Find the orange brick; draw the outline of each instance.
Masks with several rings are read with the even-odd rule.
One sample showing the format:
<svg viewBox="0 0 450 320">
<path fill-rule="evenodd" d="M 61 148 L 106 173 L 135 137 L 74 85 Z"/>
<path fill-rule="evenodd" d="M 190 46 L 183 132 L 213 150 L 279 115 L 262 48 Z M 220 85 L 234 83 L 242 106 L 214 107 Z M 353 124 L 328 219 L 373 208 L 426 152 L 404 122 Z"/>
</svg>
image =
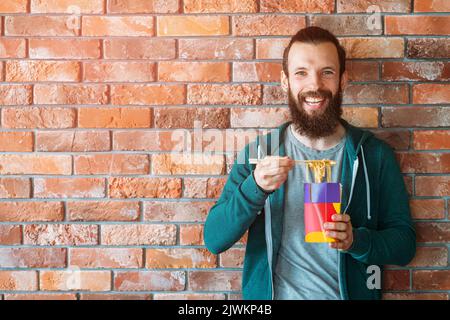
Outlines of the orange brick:
<svg viewBox="0 0 450 320">
<path fill-rule="evenodd" d="M 152 154 L 152 174 L 162 175 L 185 174 L 218 175 L 224 174 L 224 159 L 223 155 L 208 155 L 200 153 L 194 154 L 189 153 L 185 154 Z"/>
<path fill-rule="evenodd" d="M 232 128 L 251 128 L 256 127 L 260 128 L 267 127 L 276 127 L 290 119 L 290 113 L 288 108 L 283 107 L 281 108 L 233 108 L 231 111 L 231 118 L 230 120 Z"/>
<path fill-rule="evenodd" d="M 0 198 L 30 198 L 31 194 L 31 182 L 29 178 L 0 178 Z"/>
<path fill-rule="evenodd" d="M 280 79 L 282 67 L 281 63 L 273 62 L 235 62 L 233 65 L 233 81 L 240 82 L 280 82 Z"/>
<path fill-rule="evenodd" d="M 0 4 L 0 13 L 27 13 L 27 10 L 28 0 L 3 0 Z"/>
<path fill-rule="evenodd" d="M 109 194 L 111 198 L 181 198 L 181 179 L 177 178 L 129 178 L 115 177 L 113 178 L 109 178 Z"/>
<path fill-rule="evenodd" d="M 0 174 L 40 174 L 54 174 L 67 175 L 71 174 L 71 156 L 67 155 L 45 155 L 37 154 L 5 155 L 0 155 Z"/>
<path fill-rule="evenodd" d="M 175 225 L 171 225 L 163 224 L 165 225 L 147 224 L 127 224 L 125 225 L 104 225 L 101 229 L 101 240 L 103 245 L 175 245 L 176 241 L 176 229 Z"/>
<path fill-rule="evenodd" d="M 185 271 L 119 271 L 115 273 L 114 284 L 114 290 L 123 291 L 181 291 L 185 289 Z"/>
<path fill-rule="evenodd" d="M 450 79 L 450 63 L 433 61 L 431 62 L 383 62 L 382 74 L 383 80 L 394 81 L 401 81 L 405 80 L 410 81 L 445 81 Z"/>
<path fill-rule="evenodd" d="M 107 2 L 108 9 L 108 13 L 179 13 L 179 0 L 113 0 Z"/>
<path fill-rule="evenodd" d="M 63 248 L 0 248 L 0 266 L 3 268 L 65 268 L 67 264 L 66 255 L 67 257 L 67 249 Z"/>
<path fill-rule="evenodd" d="M 333 30 L 333 34 L 338 35 L 378 35 L 382 34 L 383 30 L 381 26 L 377 27 L 374 24 L 376 20 L 371 20 L 371 16 L 367 15 L 322 15 L 320 16 L 313 16 L 311 20 L 311 25 L 320 27 L 329 30 Z"/>
<path fill-rule="evenodd" d="M 381 104 L 379 103 L 388 104 L 404 104 L 408 103 L 408 86 L 406 85 L 377 84 L 363 85 L 352 84 L 347 87 L 344 92 L 343 103 L 346 104 Z"/>
<path fill-rule="evenodd" d="M 221 38 L 219 39 L 179 39 L 179 56 L 183 59 L 213 60 L 230 59 L 253 59 L 253 40 L 240 38 Z"/>
<path fill-rule="evenodd" d="M 84 81 L 89 82 L 150 82 L 155 80 L 156 65 L 155 63 L 139 62 L 88 62 L 84 64 Z"/>
<path fill-rule="evenodd" d="M 393 149 L 398 150 L 408 150 L 410 146 L 410 139 L 411 133 L 407 130 L 385 130 L 379 129 L 381 130 L 371 130 L 375 135 L 378 138 L 389 144 Z"/>
<path fill-rule="evenodd" d="M 395 37 L 365 37 L 360 38 L 345 38 L 339 39 L 341 44 L 346 50 L 346 56 L 348 59 L 373 58 L 400 58 L 404 56 L 404 39 Z"/>
<path fill-rule="evenodd" d="M 188 273 L 189 290 L 198 291 L 236 291 L 241 290 L 242 273 L 237 271 L 192 271 Z"/>
<path fill-rule="evenodd" d="M 413 139 L 414 149 L 419 150 L 433 150 L 446 149 L 450 149 L 450 130 L 422 130 L 420 131 L 413 131 Z"/>
<path fill-rule="evenodd" d="M 76 294 L 57 294 L 35 293 L 37 294 L 29 293 L 24 293 L 26 294 L 20 293 L 22 294 L 6 294 L 5 296 L 5 300 L 77 300 Z"/>
<path fill-rule="evenodd" d="M 106 104 L 108 101 L 108 87 L 105 85 L 81 85 L 37 84 L 34 88 L 34 102 L 37 104 Z"/>
<path fill-rule="evenodd" d="M 111 271 L 89 271 L 71 270 L 65 271 L 41 271 L 40 276 L 40 289 L 43 291 L 67 291 L 72 290 L 95 291 L 111 291 Z"/>
<path fill-rule="evenodd" d="M 448 126 L 450 115 L 448 108 L 434 107 L 384 107 L 382 110 L 382 126 L 385 127 L 444 127 Z"/>
<path fill-rule="evenodd" d="M 105 180 L 102 178 L 34 178 L 34 198 L 82 198 L 86 197 L 93 198 L 101 198 L 105 196 Z"/>
<path fill-rule="evenodd" d="M 70 248 L 70 267 L 76 266 L 80 268 L 141 268 L 143 265 L 143 250 L 135 248 Z"/>
<path fill-rule="evenodd" d="M 194 128 L 195 123 L 197 120 L 197 128 L 199 125 L 203 128 L 228 128 L 229 126 L 230 108 L 171 108 L 163 107 L 165 108 L 155 108 L 155 128 Z M 177 135 L 173 134 L 172 139 L 177 139 Z M 190 138 L 190 136 L 186 136 L 186 140 Z"/>
<path fill-rule="evenodd" d="M 450 270 L 418 270 L 413 272 L 413 278 L 412 276 L 413 288 L 415 290 L 449 290 L 450 286 Z"/>
<path fill-rule="evenodd" d="M 238 84 L 230 85 L 208 84 L 192 84 L 188 86 L 187 99 L 189 104 L 213 105 L 224 104 L 249 105 L 261 105 L 261 85 L 257 84 Z"/>
<path fill-rule="evenodd" d="M 244 263 L 245 249 L 246 248 L 231 248 L 221 254 L 220 255 L 220 267 L 231 268 L 242 268 Z"/>
<path fill-rule="evenodd" d="M 379 64 L 376 62 L 360 61 L 351 61 L 346 61 L 346 69 L 349 77 L 349 81 L 368 81 L 379 80 Z"/>
<path fill-rule="evenodd" d="M 437 197 L 446 196 L 450 196 L 450 177 L 446 176 L 436 177 L 438 176 L 416 176 L 415 179 L 415 194 L 418 196 L 439 196 Z"/>
<path fill-rule="evenodd" d="M 111 96 L 112 104 L 119 105 L 160 105 L 181 104 L 185 104 L 186 88 L 184 85 L 113 85 L 111 89 Z"/>
<path fill-rule="evenodd" d="M 450 35 L 450 17 L 440 16 L 385 16 L 385 33 L 395 35 Z"/>
<path fill-rule="evenodd" d="M 383 296 L 383 300 L 448 300 L 449 298 L 448 294 L 442 293 L 405 293 L 401 292 L 403 293 L 384 293 Z"/>
<path fill-rule="evenodd" d="M 22 234 L 20 225 L 0 225 L 0 245 L 20 245 L 21 243 L 21 234 Z"/>
<path fill-rule="evenodd" d="M 84 225 L 78 224 L 74 225 L 64 224 L 28 224 L 24 226 L 24 244 L 29 245 L 52 245 L 50 246 L 61 245 L 73 246 L 78 245 L 94 245 L 98 244 L 98 226 L 94 225 Z"/>
<path fill-rule="evenodd" d="M 243 15 L 241 16 L 232 16 L 233 26 L 233 35 L 238 36 L 253 36 L 276 35 L 286 35 L 292 36 L 293 30 L 297 30 L 306 27 L 305 17 L 301 16 L 275 15 Z"/>
<path fill-rule="evenodd" d="M 33 291 L 37 290 L 37 282 L 38 277 L 36 271 L 0 271 L 0 290 L 5 291 Z"/>
<path fill-rule="evenodd" d="M 29 60 L 25 61 L 6 61 L 6 81 L 13 82 L 24 82 L 47 81 L 57 81 L 61 82 L 70 81 L 80 81 L 81 64 L 77 62 L 66 62 L 44 61 L 36 61 Z"/>
<path fill-rule="evenodd" d="M 33 151 L 33 134 L 30 132 L 9 132 L 5 131 L 0 133 L 0 152 L 29 152 Z"/>
<path fill-rule="evenodd" d="M 440 153 L 398 153 L 398 158 L 402 173 L 450 173 L 450 154 Z"/>
<path fill-rule="evenodd" d="M 282 59 L 284 51 L 288 44 L 290 39 L 271 38 L 269 39 L 256 39 L 256 59 Z"/>
<path fill-rule="evenodd" d="M 80 294 L 80 300 L 152 300 L 152 298 L 150 294 L 128 294 L 106 293 L 95 293 L 87 294 L 84 293 Z"/>
<path fill-rule="evenodd" d="M 160 294 L 158 293 L 153 295 L 153 300 L 225 300 L 225 294 L 175 294 L 171 293 L 165 294 Z"/>
<path fill-rule="evenodd" d="M 195 202 L 172 202 L 150 201 L 144 203 L 144 220 L 149 221 L 163 221 L 167 222 L 172 221 L 182 221 L 184 222 L 189 221 L 193 222 L 204 221 L 209 211 L 214 204 L 213 202 L 203 202 L 199 201 Z"/>
<path fill-rule="evenodd" d="M 291 0 L 261 0 L 261 12 L 270 12 L 277 13 L 281 12 L 298 13 L 332 13 L 334 10 L 334 0 L 305 1 Z"/>
<path fill-rule="evenodd" d="M 204 245 L 204 240 L 203 236 L 204 226 L 203 224 L 190 224 L 186 225 L 180 225 L 180 245 Z"/>
<path fill-rule="evenodd" d="M 98 174 L 148 174 L 150 165 L 149 156 L 147 155 L 125 154 L 99 154 L 97 155 L 86 155 L 74 156 L 74 173 L 83 175 Z"/>
<path fill-rule="evenodd" d="M 138 202 L 118 201 L 82 201 L 76 200 L 76 201 L 67 201 L 68 219 L 74 221 L 137 221 L 140 215 L 140 206 Z"/>
<path fill-rule="evenodd" d="M 184 146 L 183 140 L 178 135 L 174 133 L 176 131 L 137 131 L 129 130 L 125 131 L 115 130 L 113 133 L 113 150 L 130 151 L 181 151 L 180 142 Z"/>
<path fill-rule="evenodd" d="M 100 151 L 110 151 L 110 135 L 108 131 L 41 131 L 36 133 L 36 151 L 61 152 L 77 152 Z"/>
<path fill-rule="evenodd" d="M 229 18 L 224 16 L 159 16 L 157 19 L 157 36 L 202 36 L 225 35 L 229 35 Z"/>
<path fill-rule="evenodd" d="M 184 0 L 184 12 L 187 13 L 236 13 L 240 12 L 251 13 L 256 13 L 258 10 L 257 0 L 242 0 L 238 1 L 234 0 L 224 0 L 219 2 L 215 1 L 205 0 Z"/>
<path fill-rule="evenodd" d="M 446 267 L 448 259 L 448 251 L 446 247 L 417 247 L 416 254 L 413 260 L 407 265 L 410 267 Z"/>
<path fill-rule="evenodd" d="M 172 39 L 147 39 L 142 38 L 138 39 L 108 39 L 104 41 L 104 45 L 105 49 L 104 54 L 105 59 L 154 59 L 161 60 L 174 59 L 176 55 L 176 40 Z"/>
<path fill-rule="evenodd" d="M 31 0 L 31 13 L 57 13 L 78 14 L 82 13 L 93 14 L 103 13 L 103 0 Z"/>
<path fill-rule="evenodd" d="M 149 269 L 161 269 L 172 268 L 176 269 L 187 268 L 213 268 L 217 267 L 217 258 L 206 249 L 174 248 L 172 249 L 146 249 L 146 263 L 145 267 Z"/>
<path fill-rule="evenodd" d="M 367 128 L 378 128 L 378 119 L 379 111 L 377 107 L 361 107 L 343 107 L 343 113 L 342 117 L 346 120 L 351 124 L 355 126 Z"/>
<path fill-rule="evenodd" d="M 2 118 L 3 126 L 7 128 L 29 128 L 27 129 L 36 128 L 72 128 L 76 126 L 76 110 L 71 108 L 40 107 L 20 108 L 14 108 L 4 108 L 2 111 Z"/>
<path fill-rule="evenodd" d="M 444 104 L 450 102 L 450 84 L 418 84 L 413 86 L 412 90 L 413 92 L 413 103 L 418 104 Z"/>
<path fill-rule="evenodd" d="M 76 36 L 80 34 L 79 26 L 80 27 L 79 17 L 75 16 L 68 17 L 58 16 L 10 16 L 5 18 L 5 35 L 12 36 Z"/>
<path fill-rule="evenodd" d="M 15 85 L 0 85 L 0 105 L 4 106 L 13 105 L 27 105 L 31 104 L 32 100 L 32 87 L 29 85 L 19 85 L 13 84 Z"/>
<path fill-rule="evenodd" d="M 372 5 L 377 6 L 381 12 L 394 12 L 409 13 L 411 10 L 411 0 L 394 0 L 396 1 L 388 0 L 354 0 L 350 1 L 342 0 L 337 0 L 337 12 L 346 12 L 353 13 L 366 12 L 368 8 Z"/>
<path fill-rule="evenodd" d="M 266 105 L 271 105 L 288 104 L 288 100 L 287 95 L 282 89 L 280 85 L 264 85 L 263 90 L 263 104 Z"/>
<path fill-rule="evenodd" d="M 154 36 L 153 23 L 153 17 L 139 16 L 119 16 L 115 17 L 107 16 L 84 16 L 82 19 L 82 35 L 85 36 Z"/>
<path fill-rule="evenodd" d="M 152 126 L 152 110 L 148 108 L 111 108 L 80 108 L 78 112 L 78 126 L 81 128 L 147 128 Z"/>
<path fill-rule="evenodd" d="M 158 66 L 158 80 L 171 82 L 176 81 L 205 82 L 228 82 L 231 80 L 230 69 L 230 63 L 198 62 L 160 62 Z"/>
<path fill-rule="evenodd" d="M 435 223 L 427 222 L 419 222 L 415 224 L 417 236 L 417 242 L 422 243 L 447 243 L 450 239 L 450 223 L 446 222 L 439 223 L 439 222 Z"/>
<path fill-rule="evenodd" d="M 101 43 L 99 40 L 79 39 L 29 39 L 29 54 L 30 58 L 39 59 L 97 59 L 101 57 Z"/>
<path fill-rule="evenodd" d="M 0 39 L 0 58 L 25 58 L 26 56 L 26 40 L 24 39 L 2 38 L 4 39 Z"/>
<path fill-rule="evenodd" d="M 450 10 L 450 4 L 448 1 L 444 0 L 415 0 L 414 3 L 414 12 L 449 12 Z"/>
</svg>

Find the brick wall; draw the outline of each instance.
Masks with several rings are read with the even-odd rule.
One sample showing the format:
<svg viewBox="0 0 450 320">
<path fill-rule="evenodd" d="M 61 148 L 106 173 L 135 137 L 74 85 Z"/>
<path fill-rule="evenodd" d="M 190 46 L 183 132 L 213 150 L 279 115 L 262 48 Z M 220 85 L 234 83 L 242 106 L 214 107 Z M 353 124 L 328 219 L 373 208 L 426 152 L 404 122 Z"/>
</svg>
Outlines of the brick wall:
<svg viewBox="0 0 450 320">
<path fill-rule="evenodd" d="M 61 299 L 121 298 L 154 299 L 188 298 L 239 299 L 245 237 L 233 248 L 218 256 L 211 255 L 202 244 L 202 225 L 209 209 L 219 197 L 236 152 L 243 147 L 242 135 L 253 137 L 289 119 L 286 100 L 279 87 L 282 51 L 289 38 L 298 28 L 310 25 L 324 26 L 335 32 L 347 49 L 351 84 L 345 92 L 345 118 L 356 125 L 370 129 L 396 149 L 411 199 L 411 206 L 418 233 L 418 255 L 406 269 L 390 265 L 385 281 L 386 299 L 448 299 L 450 291 L 449 249 L 450 163 L 450 0 L 326 0 L 308 1 L 238 0 L 1 0 L 0 5 L 0 103 L 1 107 L 0 158 L 0 299 L 42 298 Z M 188 159 L 168 153 L 178 147 L 180 134 L 185 134 L 195 146 L 213 146 L 222 152 Z"/>
</svg>

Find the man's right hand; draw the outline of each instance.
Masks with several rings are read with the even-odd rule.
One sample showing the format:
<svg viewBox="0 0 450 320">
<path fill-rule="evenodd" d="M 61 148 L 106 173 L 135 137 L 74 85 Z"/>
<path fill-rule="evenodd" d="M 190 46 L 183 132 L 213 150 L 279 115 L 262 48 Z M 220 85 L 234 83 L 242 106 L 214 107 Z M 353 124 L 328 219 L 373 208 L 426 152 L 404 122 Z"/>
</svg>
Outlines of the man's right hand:
<svg viewBox="0 0 450 320">
<path fill-rule="evenodd" d="M 258 162 L 254 171 L 254 175 L 257 185 L 267 192 L 270 192 L 277 189 L 286 181 L 288 176 L 288 172 L 292 169 L 296 162 L 287 156 L 283 157 L 273 156 L 267 156 Z"/>
</svg>

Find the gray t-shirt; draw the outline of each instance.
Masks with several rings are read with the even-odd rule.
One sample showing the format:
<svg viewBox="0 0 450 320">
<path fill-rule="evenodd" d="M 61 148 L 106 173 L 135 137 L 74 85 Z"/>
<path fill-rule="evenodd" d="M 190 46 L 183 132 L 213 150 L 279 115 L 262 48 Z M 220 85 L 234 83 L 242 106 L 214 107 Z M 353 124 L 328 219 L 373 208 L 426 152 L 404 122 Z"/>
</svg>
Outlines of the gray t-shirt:
<svg viewBox="0 0 450 320">
<path fill-rule="evenodd" d="M 305 165 L 298 164 L 289 172 L 286 184 L 286 192 L 284 204 L 283 231 L 281 244 L 278 254 L 278 258 L 274 273 L 274 289 L 275 299 L 284 300 L 288 299 L 303 300 L 340 300 L 340 295 L 338 273 L 338 250 L 329 247 L 329 243 L 306 243 L 304 227 L 304 182 L 314 182 L 305 179 L 314 175 L 307 176 Z M 320 151 L 307 147 L 294 137 L 291 124 L 285 134 L 284 140 L 286 155 L 296 160 L 313 160 L 326 159 L 335 160 L 336 164 L 332 166 L 332 182 L 340 182 L 340 177 L 345 141 L 345 137 L 335 146 L 327 150 Z"/>
</svg>

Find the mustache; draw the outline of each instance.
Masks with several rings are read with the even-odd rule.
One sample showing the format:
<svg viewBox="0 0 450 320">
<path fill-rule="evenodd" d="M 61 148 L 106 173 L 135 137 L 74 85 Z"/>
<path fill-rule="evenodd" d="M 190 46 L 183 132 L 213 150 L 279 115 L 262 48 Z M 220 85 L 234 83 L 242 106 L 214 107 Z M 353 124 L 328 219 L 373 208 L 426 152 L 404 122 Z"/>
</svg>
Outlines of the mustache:
<svg viewBox="0 0 450 320">
<path fill-rule="evenodd" d="M 331 99 L 332 97 L 332 92 L 328 90 L 320 89 L 319 90 L 303 92 L 299 92 L 298 96 L 298 100 L 301 101 L 302 101 L 306 98 L 318 98 L 318 99 L 322 98 L 326 98 Z"/>
</svg>

